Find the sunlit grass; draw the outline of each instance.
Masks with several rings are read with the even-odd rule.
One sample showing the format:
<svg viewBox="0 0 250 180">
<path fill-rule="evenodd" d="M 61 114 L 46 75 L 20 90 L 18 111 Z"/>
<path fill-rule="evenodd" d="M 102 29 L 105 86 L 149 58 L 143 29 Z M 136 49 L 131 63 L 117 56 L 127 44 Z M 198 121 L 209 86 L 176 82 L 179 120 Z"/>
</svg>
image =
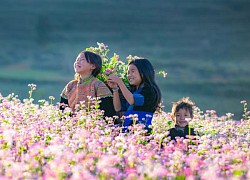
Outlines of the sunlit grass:
<svg viewBox="0 0 250 180">
<path fill-rule="evenodd" d="M 1 67 L 0 72 L 0 79 L 12 80 L 19 81 L 35 81 L 54 82 L 64 82 L 65 80 L 69 76 L 62 75 L 61 73 L 54 71 L 39 70 L 33 69 L 35 70 L 29 69 L 19 69 L 21 70 L 3 69 Z"/>
</svg>

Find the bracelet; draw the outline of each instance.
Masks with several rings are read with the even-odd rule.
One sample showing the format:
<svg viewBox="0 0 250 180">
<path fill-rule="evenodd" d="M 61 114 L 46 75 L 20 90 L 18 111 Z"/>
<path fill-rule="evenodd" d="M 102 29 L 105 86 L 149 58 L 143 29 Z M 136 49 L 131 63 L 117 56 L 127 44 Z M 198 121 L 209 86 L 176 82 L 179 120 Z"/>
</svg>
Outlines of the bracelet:
<svg viewBox="0 0 250 180">
<path fill-rule="evenodd" d="M 119 87 L 115 88 L 113 88 L 112 91 L 115 92 L 119 90 Z"/>
</svg>

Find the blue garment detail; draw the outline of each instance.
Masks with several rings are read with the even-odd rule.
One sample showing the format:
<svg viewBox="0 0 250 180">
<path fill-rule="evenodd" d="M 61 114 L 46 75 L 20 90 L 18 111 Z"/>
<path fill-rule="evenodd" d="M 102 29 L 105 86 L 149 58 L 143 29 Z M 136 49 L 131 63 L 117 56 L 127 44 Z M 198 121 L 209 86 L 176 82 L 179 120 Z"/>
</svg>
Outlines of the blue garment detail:
<svg viewBox="0 0 250 180">
<path fill-rule="evenodd" d="M 137 106 L 142 106 L 144 103 L 144 96 L 143 96 L 140 94 L 139 94 L 142 90 L 142 88 L 139 88 L 138 90 L 133 93 L 134 101 L 134 105 L 133 105 L 128 104 L 130 103 L 126 103 L 127 109 L 127 111 L 129 111 L 133 110 L 133 108 L 135 104 Z"/>
<path fill-rule="evenodd" d="M 126 132 L 127 131 L 127 127 L 133 124 L 133 118 L 131 117 L 127 117 L 130 115 L 134 115 L 134 114 L 138 115 L 138 122 L 137 120 L 136 124 L 143 124 L 145 125 L 145 129 L 149 130 L 150 129 L 149 126 L 152 125 L 153 113 L 151 112 L 140 111 L 128 110 L 130 111 L 126 111 L 124 115 L 126 116 L 125 120 L 124 121 L 123 128 L 123 132 Z"/>
<path fill-rule="evenodd" d="M 153 114 L 152 112 L 140 111 L 135 111 L 133 110 L 134 106 L 143 106 L 144 104 L 144 96 L 140 94 L 139 94 L 142 90 L 142 88 L 139 88 L 138 90 L 133 93 L 134 101 L 134 105 L 129 105 L 129 103 L 126 104 L 127 108 L 127 110 L 124 115 L 125 115 L 126 118 L 125 118 L 123 126 L 124 126 L 122 130 L 123 132 L 127 132 L 128 131 L 127 127 L 133 124 L 133 118 L 127 116 L 137 114 L 138 116 L 138 122 L 137 120 L 136 124 L 144 124 L 146 129 L 150 131 L 151 129 L 148 127 L 153 124 L 152 123 Z"/>
<path fill-rule="evenodd" d="M 140 94 L 133 94 L 134 100 L 134 105 L 137 106 L 142 106 L 144 103 L 144 96 Z"/>
</svg>

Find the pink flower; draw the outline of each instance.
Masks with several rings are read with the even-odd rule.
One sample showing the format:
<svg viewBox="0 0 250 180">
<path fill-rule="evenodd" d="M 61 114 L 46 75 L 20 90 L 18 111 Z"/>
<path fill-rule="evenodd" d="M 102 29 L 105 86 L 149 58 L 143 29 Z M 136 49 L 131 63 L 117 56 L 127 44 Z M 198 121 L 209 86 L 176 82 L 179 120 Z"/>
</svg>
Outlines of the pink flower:
<svg viewBox="0 0 250 180">
<path fill-rule="evenodd" d="M 107 70 L 103 73 L 106 75 L 108 75 L 112 73 L 112 70 L 110 69 L 105 69 Z"/>
</svg>

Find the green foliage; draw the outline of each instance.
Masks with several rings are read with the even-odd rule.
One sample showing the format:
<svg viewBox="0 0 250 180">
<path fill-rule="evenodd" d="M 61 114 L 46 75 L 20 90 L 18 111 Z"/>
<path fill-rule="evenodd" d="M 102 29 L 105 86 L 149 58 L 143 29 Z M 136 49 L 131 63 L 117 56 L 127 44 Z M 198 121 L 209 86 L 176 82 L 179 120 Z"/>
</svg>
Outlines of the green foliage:
<svg viewBox="0 0 250 180">
<path fill-rule="evenodd" d="M 127 64 L 122 61 L 119 59 L 119 55 L 115 53 L 114 54 L 113 56 L 109 57 L 108 52 L 110 51 L 107 46 L 102 43 L 97 43 L 98 47 L 90 47 L 85 49 L 87 50 L 98 54 L 102 57 L 103 61 L 103 64 L 102 69 L 100 73 L 97 77 L 99 79 L 104 82 L 107 82 L 108 76 L 113 73 L 116 73 L 123 81 L 127 86 L 129 84 L 127 78 Z"/>
<path fill-rule="evenodd" d="M 125 84 L 125 85 L 129 85 L 129 83 L 127 79 L 127 76 L 128 64 L 131 60 L 141 58 L 141 57 L 129 55 L 126 59 L 127 61 L 126 63 L 119 59 L 121 57 L 117 54 L 115 52 L 111 58 L 108 54 L 110 50 L 109 51 L 108 46 L 102 43 L 97 42 L 98 47 L 89 47 L 85 49 L 88 51 L 90 51 L 98 54 L 102 57 L 103 61 L 102 69 L 100 73 L 97 77 L 99 79 L 104 82 L 107 82 L 108 76 L 111 74 L 115 73 L 122 79 Z M 162 70 L 156 73 L 160 75 L 161 75 L 165 78 L 167 75 L 168 74 L 164 71 Z"/>
<path fill-rule="evenodd" d="M 244 170 L 234 170 L 233 174 L 235 175 L 233 176 L 240 177 L 244 175 Z"/>
</svg>

